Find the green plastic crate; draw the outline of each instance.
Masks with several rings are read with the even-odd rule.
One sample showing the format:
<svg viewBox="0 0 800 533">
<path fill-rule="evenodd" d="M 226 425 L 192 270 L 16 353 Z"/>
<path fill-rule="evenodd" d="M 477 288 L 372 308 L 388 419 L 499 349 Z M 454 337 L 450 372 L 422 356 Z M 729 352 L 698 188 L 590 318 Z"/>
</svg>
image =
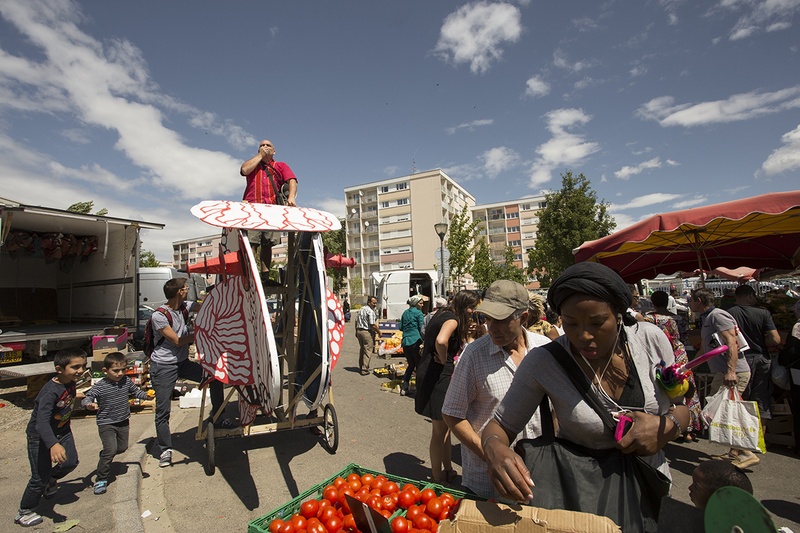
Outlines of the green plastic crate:
<svg viewBox="0 0 800 533">
<path fill-rule="evenodd" d="M 388 480 L 396 482 L 401 488 L 408 482 L 422 489 L 432 484 L 423 481 L 415 480 L 366 468 L 362 467 L 355 463 L 351 463 L 341 471 L 301 493 L 290 501 L 267 514 L 248 523 L 248 533 L 269 533 L 268 527 L 270 522 L 277 518 L 284 519 L 298 512 L 302 503 L 310 499 L 320 499 L 324 488 L 332 484 L 337 477 L 342 477 L 346 479 L 349 475 L 354 473 L 360 476 L 371 473 L 373 476 L 384 475 Z M 456 497 L 458 491 L 449 491 Z M 393 516 L 400 514 L 396 512 Z"/>
</svg>

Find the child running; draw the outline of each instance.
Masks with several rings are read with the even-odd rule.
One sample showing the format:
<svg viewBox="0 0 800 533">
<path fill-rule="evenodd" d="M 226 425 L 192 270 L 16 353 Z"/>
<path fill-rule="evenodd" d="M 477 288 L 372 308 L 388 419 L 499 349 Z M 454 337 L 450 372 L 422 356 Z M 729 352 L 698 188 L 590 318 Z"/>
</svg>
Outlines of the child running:
<svg viewBox="0 0 800 533">
<path fill-rule="evenodd" d="M 103 365 L 104 377 L 93 385 L 82 401 L 82 405 L 86 408 L 98 410 L 96 421 L 102 446 L 96 472 L 96 478 L 93 488 L 94 495 L 104 494 L 107 490 L 109 474 L 114 456 L 124 452 L 128 448 L 130 408 L 129 400 L 130 396 L 140 399 L 146 399 L 153 396 L 152 391 L 144 392 L 126 375 L 126 355 L 120 352 L 113 352 L 106 355 Z"/>
<path fill-rule="evenodd" d="M 33 411 L 26 430 L 28 453 L 31 471 L 31 477 L 23 494 L 15 522 L 24 527 L 34 526 L 42 523 L 43 519 L 35 510 L 43 496 L 49 499 L 56 495 L 58 480 L 67 475 L 77 467 L 79 460 L 70 424 L 70 419 L 76 394 L 76 382 L 85 371 L 87 355 L 83 350 L 75 348 L 58 351 L 53 359 L 57 376 L 45 383 L 35 399 Z"/>
</svg>

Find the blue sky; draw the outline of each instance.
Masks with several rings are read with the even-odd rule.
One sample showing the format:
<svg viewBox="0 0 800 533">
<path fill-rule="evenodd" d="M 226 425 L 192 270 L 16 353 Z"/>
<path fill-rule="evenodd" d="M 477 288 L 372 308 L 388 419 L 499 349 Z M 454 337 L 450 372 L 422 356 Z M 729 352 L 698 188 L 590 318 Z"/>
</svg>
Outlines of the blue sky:
<svg viewBox="0 0 800 533">
<path fill-rule="evenodd" d="M 800 0 L 667 0 L 470 2 L 393 1 L 281 2 L 183 0 L 126 2 L 49 0 L 0 0 L 0 196 L 31 204 L 62 208 L 90 198 L 113 215 L 167 224 L 165 230 L 144 233 L 144 247 L 169 261 L 172 241 L 215 232 L 190 216 L 189 207 L 204 199 L 241 199 L 244 182 L 237 172 L 242 161 L 256 154 L 258 140 L 268 137 L 299 178 L 298 203 L 344 215 L 343 187 L 442 167 L 482 203 L 500 202 L 560 187 L 560 172 L 584 172 L 622 227 L 652 214 L 800 187 Z"/>
</svg>

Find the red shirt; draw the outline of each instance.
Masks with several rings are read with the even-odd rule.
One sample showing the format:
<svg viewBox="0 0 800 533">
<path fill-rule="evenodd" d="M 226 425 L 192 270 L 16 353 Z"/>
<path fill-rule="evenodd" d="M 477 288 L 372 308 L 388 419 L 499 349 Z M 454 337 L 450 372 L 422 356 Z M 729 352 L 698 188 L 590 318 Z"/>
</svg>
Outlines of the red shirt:
<svg viewBox="0 0 800 533">
<path fill-rule="evenodd" d="M 246 176 L 246 187 L 243 196 L 243 200 L 253 203 L 275 204 L 276 196 L 265 164 L 261 163 L 256 169 Z M 272 161 L 269 166 L 275 186 L 278 190 L 288 181 L 296 178 L 289 166 L 283 162 Z"/>
</svg>

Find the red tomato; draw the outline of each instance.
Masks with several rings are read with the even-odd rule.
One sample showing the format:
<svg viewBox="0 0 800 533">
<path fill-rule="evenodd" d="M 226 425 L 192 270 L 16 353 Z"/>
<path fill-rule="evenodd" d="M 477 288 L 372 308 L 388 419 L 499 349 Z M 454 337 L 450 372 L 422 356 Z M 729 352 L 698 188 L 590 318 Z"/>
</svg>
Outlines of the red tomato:
<svg viewBox="0 0 800 533">
<path fill-rule="evenodd" d="M 343 520 L 343 525 L 342 529 L 350 533 L 355 533 L 357 530 L 358 532 L 355 520 L 352 514 L 347 514 Z"/>
<path fill-rule="evenodd" d="M 375 489 L 380 490 L 383 485 L 386 481 L 385 477 L 380 475 L 376 477 L 375 478 L 370 485 L 373 490 Z"/>
<path fill-rule="evenodd" d="M 323 496 L 325 500 L 329 501 L 330 504 L 334 504 L 337 503 L 339 494 L 338 490 L 333 486 L 327 486 L 323 492 Z"/>
<path fill-rule="evenodd" d="M 337 510 L 332 506 L 326 506 L 320 508 L 317 518 L 324 524 L 326 522 L 331 518 L 337 515 Z"/>
<path fill-rule="evenodd" d="M 329 533 L 335 533 L 342 529 L 343 525 L 343 521 L 337 515 L 324 522 L 325 527 Z"/>
<path fill-rule="evenodd" d="M 313 524 L 309 524 L 307 529 L 308 533 L 327 533 L 327 530 L 324 524 L 318 521 Z"/>
<path fill-rule="evenodd" d="M 406 490 L 411 493 L 414 497 L 415 499 L 415 503 L 418 503 L 420 501 L 421 493 L 420 489 L 417 487 L 413 485 L 407 484 L 404 488 L 404 490 Z"/>
<path fill-rule="evenodd" d="M 284 520 L 277 518 L 273 520 L 269 524 L 268 528 L 270 532 L 271 533 L 279 533 L 280 529 L 284 524 Z"/>
<path fill-rule="evenodd" d="M 355 492 L 361 489 L 362 488 L 362 484 L 360 480 L 359 479 L 355 479 L 347 482 L 348 487 L 351 489 Z"/>
<path fill-rule="evenodd" d="M 381 503 L 381 508 L 391 512 L 395 511 L 396 505 L 394 500 L 391 495 L 387 495 L 382 498 Z"/>
<path fill-rule="evenodd" d="M 387 510 L 383 509 L 382 508 L 379 512 L 382 516 L 388 520 L 391 516 L 392 513 Z"/>
<path fill-rule="evenodd" d="M 294 515 L 291 520 L 291 522 L 294 528 L 295 532 L 301 530 L 305 530 L 307 527 L 307 523 L 306 519 L 302 516 L 298 515 Z"/>
<path fill-rule="evenodd" d="M 388 481 L 381 486 L 381 493 L 384 495 L 388 495 L 394 493 L 399 492 L 399 488 L 397 484 L 392 481 Z"/>
<path fill-rule="evenodd" d="M 370 489 L 370 494 L 373 495 L 381 497 L 381 493 L 380 489 L 376 488 L 373 487 L 371 491 Z"/>
<path fill-rule="evenodd" d="M 375 478 L 372 474 L 367 473 L 363 475 L 362 474 L 361 479 L 362 485 L 368 486 L 372 483 Z"/>
<path fill-rule="evenodd" d="M 346 483 L 345 479 L 341 477 L 338 477 L 334 479 L 333 485 L 337 490 L 341 488 L 342 485 Z"/>
<path fill-rule="evenodd" d="M 425 489 L 421 491 L 421 497 L 420 499 L 423 504 L 427 504 L 432 498 L 436 497 L 436 493 L 431 489 Z"/>
<path fill-rule="evenodd" d="M 435 518 L 440 522 L 451 518 L 451 511 L 448 509 L 444 509 L 446 510 L 443 510 L 439 517 L 433 517 Z"/>
<path fill-rule="evenodd" d="M 446 492 L 444 492 L 439 497 L 445 507 L 452 507 L 455 503 L 455 498 L 450 493 Z"/>
<path fill-rule="evenodd" d="M 413 505 L 407 509 L 406 518 L 413 523 L 414 519 L 421 514 L 424 514 L 423 507 L 417 505 Z"/>
<path fill-rule="evenodd" d="M 280 528 L 279 533 L 295 533 L 295 529 L 291 521 L 286 521 Z"/>
<path fill-rule="evenodd" d="M 424 529 L 431 530 L 433 526 L 433 521 L 427 514 L 421 513 L 415 518 L 413 522 L 415 527 L 419 529 Z"/>
<path fill-rule="evenodd" d="M 330 501 L 324 498 L 319 501 L 319 507 L 321 508 L 323 507 L 332 505 Z M 338 490 L 337 492 L 337 499 L 338 497 Z"/>
<path fill-rule="evenodd" d="M 294 533 L 308 533 L 307 529 L 299 529 L 301 530 L 298 530 Z"/>
<path fill-rule="evenodd" d="M 408 533 L 409 527 L 408 520 L 400 516 L 398 516 L 392 520 L 390 525 L 391 527 L 392 533 Z"/>
<path fill-rule="evenodd" d="M 403 509 L 407 509 L 416 503 L 416 499 L 413 493 L 409 491 L 404 489 L 399 493 L 397 505 Z"/>
<path fill-rule="evenodd" d="M 346 511 L 347 513 L 351 512 L 348 504 L 346 499 L 346 495 L 353 497 L 355 497 L 355 492 L 351 488 L 344 486 L 347 488 L 343 488 L 339 493 L 338 502 L 340 507 Z"/>
<path fill-rule="evenodd" d="M 432 519 L 433 524 L 431 530 L 432 533 L 437 533 L 439 528 L 439 526 L 438 522 L 434 519 L 433 521 Z"/>
<path fill-rule="evenodd" d="M 426 509 L 426 514 L 431 517 L 435 519 L 442 513 L 443 509 L 443 505 L 438 497 L 433 497 L 427 502 Z"/>
<path fill-rule="evenodd" d="M 359 475 L 355 473 L 352 473 L 347 476 L 346 480 L 349 484 L 350 481 L 357 480 L 360 482 L 361 479 Z"/>
<path fill-rule="evenodd" d="M 375 509 L 376 510 L 380 510 L 381 508 L 381 498 L 377 496 L 373 495 L 369 497 L 365 503 L 371 508 Z"/>
<path fill-rule="evenodd" d="M 309 500 L 302 503 L 300 509 L 300 513 L 304 518 L 308 519 L 316 516 L 319 509 L 319 501 L 315 500 Z"/>
</svg>

